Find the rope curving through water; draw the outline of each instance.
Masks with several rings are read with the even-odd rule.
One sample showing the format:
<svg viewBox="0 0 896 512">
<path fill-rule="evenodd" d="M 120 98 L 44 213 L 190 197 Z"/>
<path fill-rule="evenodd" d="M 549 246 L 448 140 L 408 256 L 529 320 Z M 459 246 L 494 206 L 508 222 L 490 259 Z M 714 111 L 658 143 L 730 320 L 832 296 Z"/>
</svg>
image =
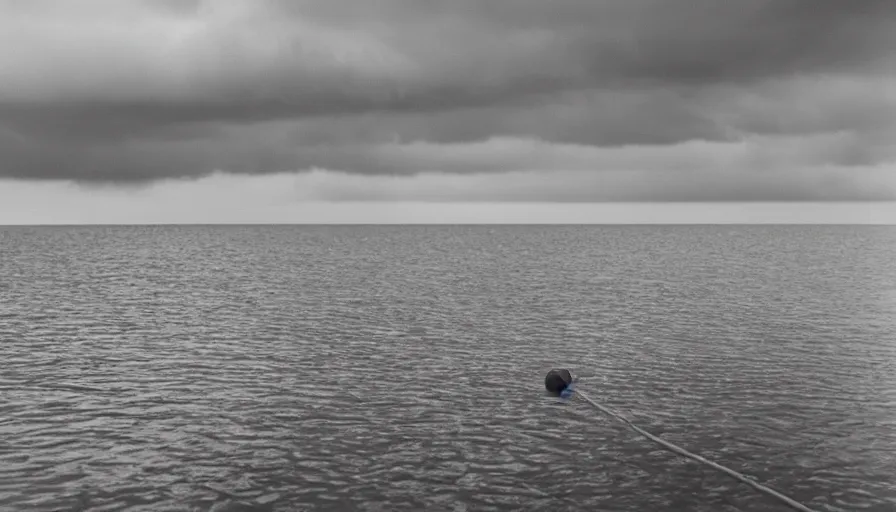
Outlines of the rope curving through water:
<svg viewBox="0 0 896 512">
<path fill-rule="evenodd" d="M 780 493 L 749 478 L 742 474 L 697 455 L 664 440 L 642 429 L 621 415 L 603 406 L 592 399 L 586 393 L 576 388 L 572 394 L 579 396 L 593 407 L 604 413 L 625 424 L 639 434 L 667 449 L 675 453 L 706 465 L 724 473 L 742 482 L 767 495 L 777 499 L 792 508 L 802 512 L 817 512 L 804 505 Z"/>
</svg>

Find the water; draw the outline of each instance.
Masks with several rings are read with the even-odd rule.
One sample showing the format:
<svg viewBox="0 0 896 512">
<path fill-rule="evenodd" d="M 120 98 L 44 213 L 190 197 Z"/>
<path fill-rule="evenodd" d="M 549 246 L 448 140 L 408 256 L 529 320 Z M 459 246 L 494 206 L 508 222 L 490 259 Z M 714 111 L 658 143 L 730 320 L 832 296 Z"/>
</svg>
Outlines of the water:
<svg viewBox="0 0 896 512">
<path fill-rule="evenodd" d="M 896 227 L 420 227 L 130 227 L 0 228 L 0 509 L 7 511 L 96 510 L 641 510 L 752 511 L 784 510 L 778 503 L 727 477 L 662 450 L 580 402 L 560 406 L 543 394 L 543 376 L 551 366 L 569 366 L 579 373 L 589 394 L 668 440 L 749 475 L 819 510 L 896 511 Z"/>
</svg>

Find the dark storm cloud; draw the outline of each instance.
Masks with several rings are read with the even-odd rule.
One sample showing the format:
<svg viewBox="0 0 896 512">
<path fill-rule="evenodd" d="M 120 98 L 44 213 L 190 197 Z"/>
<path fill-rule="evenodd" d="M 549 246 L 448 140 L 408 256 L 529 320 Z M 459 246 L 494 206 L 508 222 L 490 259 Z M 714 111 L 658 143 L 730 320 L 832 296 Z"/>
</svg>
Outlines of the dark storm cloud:
<svg viewBox="0 0 896 512">
<path fill-rule="evenodd" d="M 325 168 L 352 173 L 493 172 L 544 168 L 606 170 L 607 160 L 596 149 L 584 157 L 566 146 L 606 148 L 659 145 L 691 153 L 680 158 L 701 167 L 706 149 L 680 144 L 694 139 L 727 143 L 752 135 L 806 136 L 842 132 L 862 135 L 833 149 L 792 142 L 802 152 L 782 160 L 801 165 L 874 165 L 891 157 L 883 144 L 896 124 L 893 75 L 896 7 L 886 0 L 777 0 L 755 1 L 681 0 L 450 0 L 237 0 L 230 2 L 188 0 L 59 2 L 0 0 L 0 176 L 108 181 L 136 181 L 205 175 L 217 169 L 246 174 Z M 498 140 L 514 137 L 529 145 L 520 158 L 507 158 Z M 658 166 L 648 151 L 625 164 L 636 171 Z M 769 152 L 765 165 L 776 166 L 781 152 Z M 473 158 L 446 156 L 446 151 L 471 152 Z M 749 173 L 750 160 L 735 159 Z"/>
<path fill-rule="evenodd" d="M 12 79 L 0 96 L 8 110 L 19 100 L 46 102 L 65 116 L 148 117 L 161 121 L 239 121 L 386 110 L 428 111 L 494 104 L 528 96 L 595 88 L 653 88 L 657 86 L 702 86 L 728 82 L 746 82 L 790 74 L 875 69 L 881 59 L 892 60 L 892 28 L 896 11 L 888 0 L 770 0 L 741 2 L 644 0 L 609 1 L 591 0 L 454 0 L 448 3 L 440 0 L 236 1 L 228 9 L 209 1 L 119 2 L 111 22 L 147 16 L 136 33 L 126 26 L 99 31 L 95 24 L 60 26 L 40 22 L 41 9 L 54 10 L 51 2 L 35 2 L 25 17 L 5 22 L 20 26 L 8 34 L 39 39 L 31 59 L 30 52 L 11 47 L 20 58 L 9 57 Z M 52 86 L 32 83 L 48 65 L 80 73 Z M 156 41 L 126 41 L 120 49 L 107 45 L 120 39 L 153 33 L 159 35 Z M 71 41 L 73 48 L 62 47 L 66 34 L 85 36 L 86 42 Z M 95 55 L 78 53 L 78 46 L 96 51 Z M 65 56 L 78 57 L 76 62 L 59 62 Z M 94 1 L 98 8 L 113 4 Z M 127 4 L 135 11 L 128 17 Z"/>
</svg>

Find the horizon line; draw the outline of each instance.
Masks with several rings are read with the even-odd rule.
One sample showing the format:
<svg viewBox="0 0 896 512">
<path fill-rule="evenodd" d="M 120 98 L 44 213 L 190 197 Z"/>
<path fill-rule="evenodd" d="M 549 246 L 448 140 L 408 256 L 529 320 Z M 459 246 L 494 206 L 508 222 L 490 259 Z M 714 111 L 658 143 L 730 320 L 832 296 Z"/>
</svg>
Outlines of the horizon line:
<svg viewBox="0 0 896 512">
<path fill-rule="evenodd" d="M 462 226 L 507 227 L 549 226 L 566 227 L 670 227 L 693 226 L 705 227 L 718 226 L 741 226 L 745 227 L 760 226 L 778 226 L 782 227 L 809 226 L 853 227 L 858 226 L 896 226 L 896 222 L 664 222 L 538 222 L 381 222 L 375 223 L 331 222 L 243 222 L 239 223 L 227 222 L 200 222 L 131 223 L 61 223 L 57 224 L 37 223 L 32 224 L 24 223 L 0 224 L 0 228 L 19 227 L 256 227 L 276 226 L 293 227 L 376 227 L 383 226 L 406 227 L 453 227 Z"/>
</svg>

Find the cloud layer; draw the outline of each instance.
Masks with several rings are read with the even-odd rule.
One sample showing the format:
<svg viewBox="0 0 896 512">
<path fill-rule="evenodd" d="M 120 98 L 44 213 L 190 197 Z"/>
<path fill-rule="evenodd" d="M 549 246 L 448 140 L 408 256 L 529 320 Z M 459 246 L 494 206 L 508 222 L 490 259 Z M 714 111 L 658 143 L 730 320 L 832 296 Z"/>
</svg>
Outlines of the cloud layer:
<svg viewBox="0 0 896 512">
<path fill-rule="evenodd" d="M 886 0 L 760 0 L 745 2 L 642 0 L 451 0 L 231 0 L 82 0 L 0 0 L 0 177 L 73 180 L 85 183 L 141 183 L 168 178 L 197 178 L 217 171 L 248 174 L 316 171 L 319 197 L 360 199 L 609 201 L 616 200 L 809 200 L 896 199 L 896 164 L 896 9 Z"/>
</svg>

